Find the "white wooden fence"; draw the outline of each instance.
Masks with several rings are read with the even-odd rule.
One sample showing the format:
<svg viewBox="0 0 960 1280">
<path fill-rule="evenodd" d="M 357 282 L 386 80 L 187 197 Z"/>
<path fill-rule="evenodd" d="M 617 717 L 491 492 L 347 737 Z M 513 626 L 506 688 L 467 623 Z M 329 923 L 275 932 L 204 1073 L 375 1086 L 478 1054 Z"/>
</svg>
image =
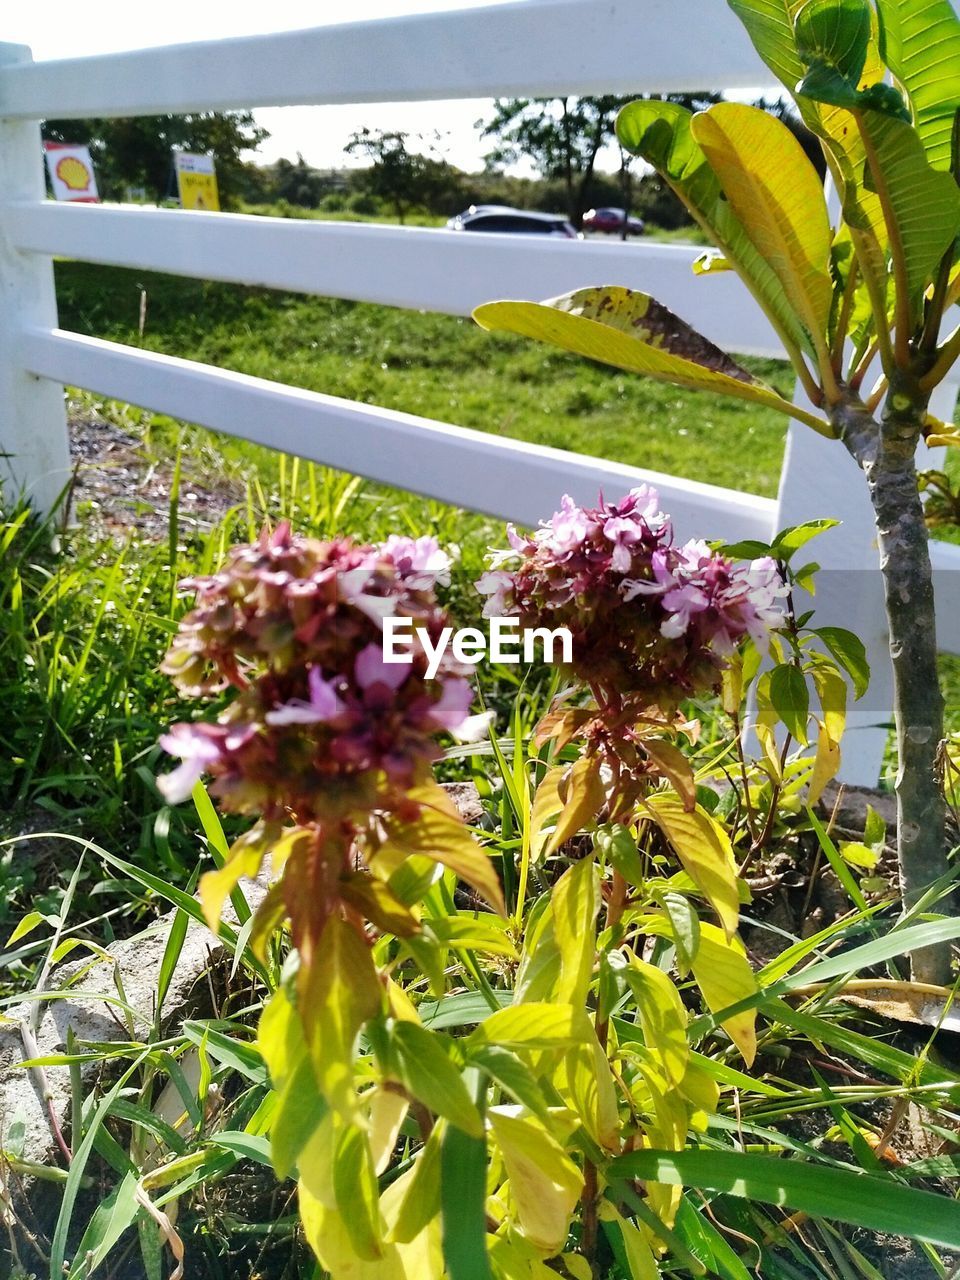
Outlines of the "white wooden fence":
<svg viewBox="0 0 960 1280">
<path fill-rule="evenodd" d="M 817 601 L 819 618 L 854 627 L 868 642 L 874 675 L 869 705 L 854 713 L 845 766 L 847 781 L 875 783 L 883 748 L 891 688 L 871 513 L 860 475 L 841 447 L 792 425 L 777 501 L 498 437 L 71 333 L 58 328 L 51 262 L 54 256 L 467 316 L 478 303 L 501 297 L 541 299 L 585 284 L 620 283 L 651 292 L 728 350 L 781 356 L 776 336 L 734 276 L 693 277 L 691 248 L 652 244 L 602 244 L 115 206 L 56 205 L 44 199 L 39 120 L 275 106 L 566 94 L 666 92 L 762 86 L 770 79 L 724 0 L 528 0 L 516 4 L 42 63 L 21 46 L 0 45 L 0 452 L 13 485 L 27 489 L 40 509 L 48 507 L 70 473 L 62 386 L 73 385 L 462 506 L 530 524 L 550 513 L 565 490 L 585 502 L 647 480 L 658 486 L 682 536 L 767 539 L 786 524 L 826 514 L 843 519 L 844 529 L 820 539 L 816 556 L 826 569 Z M 935 544 L 941 649 L 960 654 L 960 547 Z M 956 386 L 941 390 L 934 413 L 951 416 Z"/>
</svg>

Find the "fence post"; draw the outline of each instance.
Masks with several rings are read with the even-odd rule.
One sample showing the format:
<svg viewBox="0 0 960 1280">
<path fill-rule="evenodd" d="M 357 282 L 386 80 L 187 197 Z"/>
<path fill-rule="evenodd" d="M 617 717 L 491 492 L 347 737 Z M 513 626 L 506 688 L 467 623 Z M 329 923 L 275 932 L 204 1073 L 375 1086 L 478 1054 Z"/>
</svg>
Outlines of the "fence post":
<svg viewBox="0 0 960 1280">
<path fill-rule="evenodd" d="M 809 545 L 809 558 L 821 565 L 814 598 L 796 602 L 799 612 L 815 608 L 814 626 L 835 625 L 854 631 L 864 641 L 871 670 L 870 688 L 860 701 L 850 703 L 840 780 L 852 785 L 875 787 L 879 779 L 893 715 L 893 680 L 873 512 L 862 472 L 840 443 L 822 438 L 802 424 L 792 423 L 789 428 L 775 521 L 776 530 L 817 518 L 839 519 L 842 525 L 821 535 Z M 955 383 L 939 386 L 931 403 L 931 413 L 950 421 L 958 390 Z M 921 445 L 920 467 L 932 466 Z M 940 608 L 950 607 L 951 601 L 939 600 Z M 798 390 L 798 403 L 808 403 Z"/>
<path fill-rule="evenodd" d="M 52 262 L 48 257 L 17 252 L 9 242 L 4 225 L 3 209 L 0 203 L 0 478 L 9 500 L 23 492 L 41 515 L 49 512 L 70 477 L 70 458 L 63 388 L 24 371 L 19 356 L 19 335 L 26 326 L 56 327 L 57 313 Z M 45 196 L 41 135 L 38 121 L 0 120 L 0 189 L 3 201 L 38 201 Z M 32 60 L 30 50 L 24 46 L 0 43 L 0 66 Z"/>
</svg>

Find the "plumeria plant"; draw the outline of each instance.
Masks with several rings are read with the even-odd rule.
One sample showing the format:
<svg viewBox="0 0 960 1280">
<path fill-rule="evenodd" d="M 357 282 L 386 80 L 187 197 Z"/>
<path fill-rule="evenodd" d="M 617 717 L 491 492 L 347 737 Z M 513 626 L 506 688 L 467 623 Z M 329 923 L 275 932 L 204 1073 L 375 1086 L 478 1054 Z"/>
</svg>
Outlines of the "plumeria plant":
<svg viewBox="0 0 960 1280">
<path fill-rule="evenodd" d="M 627 1276 L 652 1277 L 666 1248 L 683 1249 L 673 1231 L 683 1191 L 657 1164 L 702 1132 L 737 1073 L 730 1059 L 754 1062 L 759 986 L 737 933 L 740 902 L 750 894 L 736 864 L 757 853 L 772 828 L 778 796 L 816 793 L 836 768 L 845 681 L 790 613 L 790 557 L 817 529 L 788 530 L 771 552 L 745 563 L 698 540 L 678 545 L 654 490 L 642 486 L 620 501 L 583 509 L 571 500 L 530 537 L 508 528 L 509 545 L 479 582 L 487 614 L 507 610 L 526 628 L 568 626 L 574 639 L 565 688 L 507 772 L 521 838 L 488 851 L 433 776 L 440 734 L 482 735 L 490 717 L 471 713 L 472 689 L 452 657 L 428 680 L 426 655 L 416 648 L 408 665 L 383 662 L 383 618 L 406 615 L 433 638 L 448 624 L 435 592 L 450 564 L 434 540 L 393 537 L 379 547 L 298 537 L 285 525 L 232 552 L 220 572 L 184 584 L 196 596 L 163 665 L 188 697 L 227 696 L 215 720 L 175 724 L 162 743 L 181 763 L 160 782 L 171 803 L 195 794 L 204 773 L 222 809 L 257 819 L 199 890 L 212 929 L 229 894 L 268 859 L 270 884 L 249 928 L 249 946 L 283 975 L 264 1008 L 257 1036 L 274 1094 L 265 1123 L 278 1175 L 297 1176 L 302 1227 L 318 1259 L 335 1280 L 570 1276 L 585 1280 L 616 1258 Z M 772 674 L 818 667 L 832 674 L 817 723 L 829 726 L 831 749 L 794 760 L 773 734 L 780 699 L 766 697 L 771 749 L 756 766 L 743 759 L 737 713 L 762 651 L 773 654 Z M 730 734 L 708 769 L 695 764 L 699 730 L 688 701 L 720 693 L 732 711 Z M 722 761 L 733 751 L 743 772 L 722 803 Z M 787 728 L 805 744 L 808 716 L 793 708 Z M 694 1051 L 694 1042 L 719 1036 L 716 1062 Z"/>
<path fill-rule="evenodd" d="M 609 286 L 583 289 L 545 303 L 500 302 L 481 307 L 475 315 L 483 326 L 545 340 L 593 359 L 676 384 L 759 403 L 801 421 L 846 449 L 862 469 L 876 515 L 895 687 L 899 861 L 903 902 L 908 909 L 948 877 L 945 818 L 939 763 L 944 711 L 938 680 L 933 580 L 915 459 L 919 442 L 958 446 L 960 433 L 928 415 L 929 398 L 960 356 L 960 328 L 942 337 L 943 321 L 960 294 L 957 266 L 960 240 L 960 20 L 950 0 L 728 0 L 769 69 L 792 95 L 803 121 L 820 141 L 842 210 L 832 219 L 819 176 L 790 130 L 768 112 L 724 101 L 697 115 L 670 101 L 641 101 L 625 106 L 616 123 L 620 145 L 655 167 L 720 251 L 699 261 L 700 273 L 733 269 L 739 274 L 778 335 L 809 403 L 790 403 L 646 293 Z M 916 978 L 940 984 L 949 977 L 949 953 L 942 947 L 913 956 Z"/>
</svg>

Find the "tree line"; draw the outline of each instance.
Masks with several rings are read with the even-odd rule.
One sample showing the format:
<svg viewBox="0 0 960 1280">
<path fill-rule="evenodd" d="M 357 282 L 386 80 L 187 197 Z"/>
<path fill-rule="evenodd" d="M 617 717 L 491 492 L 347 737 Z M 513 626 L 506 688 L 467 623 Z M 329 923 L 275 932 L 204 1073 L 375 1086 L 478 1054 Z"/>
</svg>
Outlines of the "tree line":
<svg viewBox="0 0 960 1280">
<path fill-rule="evenodd" d="M 345 153 L 368 161 L 364 167 L 322 170 L 311 167 L 302 155 L 263 166 L 244 158 L 270 137 L 248 111 L 44 122 L 46 140 L 88 144 L 105 199 L 127 199 L 131 190 L 141 190 L 148 200 L 160 202 L 176 196 L 171 153 L 173 148 L 215 155 L 222 207 L 276 206 L 274 212 L 314 211 L 363 215 L 387 214 L 402 223 L 413 213 L 447 217 L 472 204 L 493 203 L 563 212 L 577 228 L 590 206 L 624 206 L 658 227 L 671 230 L 690 222 L 688 213 L 656 173 L 635 171 L 622 151 L 618 172 L 608 174 L 596 166 L 612 140 L 617 112 L 631 97 L 610 96 L 496 100 L 492 115 L 475 126 L 490 144 L 481 173 L 466 173 L 443 158 L 443 134 L 413 135 L 405 131 L 360 129 L 346 142 Z M 811 157 L 823 164 L 815 141 L 784 100 L 758 103 L 789 125 Z M 716 92 L 667 96 L 692 110 L 702 110 L 721 99 Z M 523 179 L 506 171 L 525 158 L 538 176 Z"/>
</svg>

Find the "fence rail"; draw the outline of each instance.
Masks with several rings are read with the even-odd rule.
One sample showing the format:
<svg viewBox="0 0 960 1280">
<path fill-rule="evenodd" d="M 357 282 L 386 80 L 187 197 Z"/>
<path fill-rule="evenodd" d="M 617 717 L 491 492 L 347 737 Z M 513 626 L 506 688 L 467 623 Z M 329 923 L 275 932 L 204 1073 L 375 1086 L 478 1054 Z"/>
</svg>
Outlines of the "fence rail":
<svg viewBox="0 0 960 1280">
<path fill-rule="evenodd" d="M 817 601 L 819 618 L 855 626 L 865 635 L 875 673 L 870 706 L 851 715 L 855 747 L 844 762 L 847 781 L 875 782 L 885 742 L 891 684 L 882 606 L 875 590 L 877 563 L 872 516 L 862 479 L 842 450 L 801 427 L 791 426 L 777 501 L 465 429 L 67 332 L 58 327 L 51 261 L 54 256 L 460 315 L 495 297 L 543 298 L 586 284 L 620 283 L 650 291 L 724 347 L 755 354 L 783 354 L 769 325 L 733 274 L 694 278 L 690 246 L 598 244 L 111 206 L 58 206 L 45 200 L 38 120 L 274 106 L 482 97 L 680 91 L 765 85 L 770 78 L 723 0 L 527 0 L 517 4 L 35 64 L 22 46 L 0 45 L 0 361 L 0 451 L 15 482 L 27 487 L 40 507 L 49 505 L 70 470 L 61 386 L 70 384 L 472 509 L 530 524 L 552 510 L 564 490 L 586 502 L 646 480 L 658 486 L 682 536 L 766 539 L 785 524 L 824 514 L 843 518 L 845 531 L 824 536 L 817 553 L 824 567 L 860 571 L 863 578 L 835 575 Z M 960 569 L 960 548 L 934 543 L 943 649 L 960 654 L 960 597 L 952 586 Z M 950 417 L 957 387 L 941 388 L 933 412 Z"/>
</svg>

